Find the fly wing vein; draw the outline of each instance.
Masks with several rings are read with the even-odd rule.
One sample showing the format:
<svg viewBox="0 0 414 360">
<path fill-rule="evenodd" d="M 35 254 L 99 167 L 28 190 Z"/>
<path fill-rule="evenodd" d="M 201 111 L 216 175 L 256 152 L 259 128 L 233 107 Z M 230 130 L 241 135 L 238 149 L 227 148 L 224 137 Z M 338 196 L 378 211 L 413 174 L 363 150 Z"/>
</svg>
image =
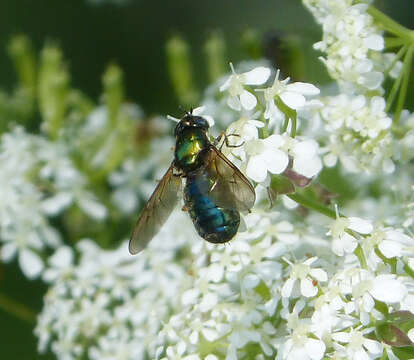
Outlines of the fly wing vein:
<svg viewBox="0 0 414 360">
<path fill-rule="evenodd" d="M 135 254 L 144 249 L 147 245 L 160 229 L 170 215 L 178 200 L 181 186 L 181 178 L 173 173 L 174 168 L 173 163 L 167 171 L 155 189 L 137 221 L 136 225 L 131 236 L 129 244 L 129 250 L 131 254 Z"/>
<path fill-rule="evenodd" d="M 208 159 L 208 168 L 209 174 L 215 183 L 210 190 L 210 195 L 214 200 L 217 205 L 226 208 L 234 209 L 240 211 L 248 211 L 253 207 L 255 200 L 255 190 L 250 182 L 231 161 L 226 158 L 218 149 L 213 146 L 212 145 Z"/>
</svg>

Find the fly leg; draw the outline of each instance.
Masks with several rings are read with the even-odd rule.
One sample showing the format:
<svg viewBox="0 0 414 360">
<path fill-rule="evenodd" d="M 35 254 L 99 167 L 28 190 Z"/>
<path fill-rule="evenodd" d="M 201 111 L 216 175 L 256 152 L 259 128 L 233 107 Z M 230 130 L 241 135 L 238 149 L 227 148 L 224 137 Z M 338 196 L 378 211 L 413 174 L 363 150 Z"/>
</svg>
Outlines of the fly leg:
<svg viewBox="0 0 414 360">
<path fill-rule="evenodd" d="M 244 141 L 239 144 L 235 145 L 230 144 L 229 141 L 229 137 L 233 136 L 236 137 L 240 137 L 240 135 L 238 134 L 225 134 L 223 131 L 215 140 L 215 144 L 218 145 L 224 136 L 224 140 L 219 147 L 220 152 L 224 144 L 226 144 L 226 147 L 231 148 L 235 148 L 243 146 L 245 142 Z"/>
</svg>

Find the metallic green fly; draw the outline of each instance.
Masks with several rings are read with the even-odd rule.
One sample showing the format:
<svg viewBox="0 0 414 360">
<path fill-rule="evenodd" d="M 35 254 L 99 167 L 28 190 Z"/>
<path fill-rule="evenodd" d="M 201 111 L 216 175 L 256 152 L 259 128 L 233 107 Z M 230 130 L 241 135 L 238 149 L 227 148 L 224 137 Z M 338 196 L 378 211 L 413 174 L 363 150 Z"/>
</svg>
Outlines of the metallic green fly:
<svg viewBox="0 0 414 360">
<path fill-rule="evenodd" d="M 249 211 L 255 203 L 255 191 L 248 179 L 238 170 L 236 166 L 221 153 L 209 139 L 208 133 L 209 125 L 205 118 L 188 113 L 177 123 L 174 134 L 176 141 L 174 160 L 159 183 L 142 211 L 131 236 L 129 244 L 129 250 L 131 254 L 135 254 L 142 250 L 156 234 L 167 219 L 176 205 L 180 197 L 183 177 L 185 179 L 184 196 L 185 207 L 189 214 L 199 235 L 206 240 L 212 243 L 225 243 L 234 237 L 238 230 L 240 222 L 240 211 Z"/>
</svg>

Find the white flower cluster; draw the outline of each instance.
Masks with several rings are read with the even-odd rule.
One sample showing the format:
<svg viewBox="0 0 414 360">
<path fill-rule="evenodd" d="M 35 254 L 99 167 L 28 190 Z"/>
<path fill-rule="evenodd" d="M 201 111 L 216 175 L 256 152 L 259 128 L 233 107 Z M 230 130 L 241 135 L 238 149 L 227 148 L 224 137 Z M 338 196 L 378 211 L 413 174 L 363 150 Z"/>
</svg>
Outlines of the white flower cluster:
<svg viewBox="0 0 414 360">
<path fill-rule="evenodd" d="M 59 359 L 77 359 L 84 357 L 91 359 L 137 359 L 154 358 L 158 343 L 162 338 L 156 337 L 164 322 L 168 321 L 171 310 L 177 308 L 180 292 L 191 284 L 185 264 L 176 262 L 177 254 L 194 234 L 190 224 L 186 224 L 189 231 L 183 231 L 184 215 L 176 211 L 166 226 L 153 241 L 146 252 L 137 257 L 130 257 L 125 241 L 115 250 L 102 250 L 91 240 L 81 240 L 76 247 L 79 258 L 75 263 L 73 250 L 68 247 L 61 247 L 49 260 L 49 268 L 43 275 L 44 280 L 53 284 L 46 295 L 44 308 L 39 317 L 35 332 L 39 339 L 39 351 L 44 352 L 49 345 Z"/>
<path fill-rule="evenodd" d="M 337 1 L 323 0 L 304 0 L 303 2 L 310 10 L 318 23 L 322 24 L 323 40 L 313 45 L 327 55 L 323 60 L 332 78 L 338 82 L 341 91 L 340 95 L 319 98 L 324 106 L 310 112 L 309 120 L 315 124 L 322 119 L 322 129 L 319 129 L 319 139 L 325 146 L 324 164 L 329 167 L 335 166 L 338 159 L 347 171 L 372 173 L 378 170 L 391 174 L 395 169 L 395 160 L 399 159 L 406 140 L 401 139 L 395 140 L 391 132 L 392 120 L 385 111 L 386 105 L 385 99 L 380 96 L 384 92 L 381 86 L 384 80 L 384 72 L 395 78 L 402 69 L 402 63 L 395 59 L 396 54 L 384 53 L 384 41 L 381 30 L 374 24 L 372 16 L 367 13 L 369 1 L 341 0 Z"/>
<path fill-rule="evenodd" d="M 368 3 L 372 1 L 336 0 L 304 0 L 303 2 L 310 10 L 315 17 L 316 21 L 323 26 L 323 40 L 313 45 L 317 49 L 327 54 L 323 60 L 332 78 L 338 82 L 347 93 L 363 93 L 374 90 L 380 90 L 384 77 L 384 71 L 393 61 L 395 54 L 383 54 L 384 44 L 382 33 L 373 23 L 373 18 L 367 13 Z M 401 62 L 394 65 L 394 69 L 401 69 Z"/>
<path fill-rule="evenodd" d="M 151 142 L 148 151 L 148 156 L 138 161 L 128 158 L 123 161 L 121 168 L 111 173 L 109 177 L 109 183 L 113 186 L 112 201 L 121 212 L 125 214 L 130 214 L 137 210 L 140 199 L 148 199 L 154 188 L 154 181 L 145 180 L 146 177 L 154 179 L 161 179 L 165 170 L 171 164 L 171 149 L 173 146 L 173 142 L 171 138 L 163 138 L 157 139 Z"/>
<path fill-rule="evenodd" d="M 342 94 L 337 96 L 324 98 L 322 100 L 325 105 L 319 112 L 318 116 L 322 117 L 328 136 L 324 159 L 325 165 L 330 167 L 336 165 L 338 158 L 345 169 L 351 172 L 357 172 L 364 171 L 371 172 L 376 169 L 380 169 L 387 173 L 392 173 L 395 168 L 393 157 L 397 148 L 390 131 L 392 120 L 385 112 L 385 100 L 377 95 L 369 99 L 362 95 L 352 96 Z"/>
<path fill-rule="evenodd" d="M 403 262 L 411 258 L 414 239 L 395 229 L 375 229 L 368 221 L 357 218 L 340 218 L 332 224 L 331 235 L 346 240 L 346 229 L 352 229 L 367 236 L 358 240 L 369 260 L 368 266 L 363 269 L 353 253 L 356 246 L 345 245 L 347 253 L 345 261 L 329 252 L 329 240 L 300 235 L 300 231 L 287 221 L 279 220 L 276 213 L 260 213 L 254 212 L 246 217 L 248 232 L 239 234 L 228 247 L 214 247 L 202 244 L 192 246 L 196 259 L 190 273 L 194 275 L 193 285 L 180 295 L 181 306 L 165 325 L 161 334 L 166 344 L 158 349 L 158 356 L 163 359 L 246 359 L 262 356 L 293 360 L 330 358 L 335 359 L 373 359 L 381 357 L 385 346 L 372 338 L 374 328 L 370 326 L 372 317 L 380 321 L 386 316 L 375 308 L 375 300 L 386 304 L 389 312 L 400 310 L 413 311 L 414 281 L 403 272 L 396 274 L 375 255 L 378 250 L 385 256 Z M 300 262 L 293 257 L 315 255 Z"/>
<path fill-rule="evenodd" d="M 291 180 L 301 178 L 307 186 L 325 166 L 335 166 L 338 160 L 349 172 L 374 171 L 381 174 L 380 185 L 386 188 L 389 181 L 394 181 L 396 192 L 413 182 L 408 168 L 400 169 L 399 162 L 412 162 L 414 131 L 414 117 L 406 111 L 401 118 L 405 126 L 397 147 L 391 130 L 392 121 L 386 112 L 382 92 L 383 70 L 393 62 L 393 55 L 383 54 L 383 37 L 367 13 L 367 1 L 357 3 L 352 0 L 303 0 L 323 26 L 324 38 L 316 47 L 326 52 L 325 65 L 343 90 L 340 95 L 318 98 L 319 89 L 310 84 L 279 79 L 279 72 L 262 63 L 247 68 L 230 66 L 233 74 L 208 89 L 204 103 L 206 113 L 215 117 L 226 136 L 218 146 L 257 186 L 258 200 L 252 212 L 244 217 L 237 236 L 226 245 L 212 245 L 198 238 L 186 213 L 175 211 L 146 249 L 136 257 L 130 257 L 125 243 L 115 250 L 103 250 L 90 240 L 83 240 L 73 249 L 62 247 L 48 261 L 42 278 L 51 284 L 35 331 L 42 352 L 49 348 L 61 359 L 157 359 L 216 360 L 257 359 L 296 360 L 396 358 L 386 334 L 380 332 L 380 325 L 391 324 L 390 318 L 393 314 L 414 312 L 414 239 L 412 235 L 412 221 L 407 214 L 399 221 L 389 221 L 390 217 L 379 217 L 373 222 L 357 217 L 347 217 L 337 214 L 333 221 L 314 214 L 303 216 L 307 211 L 295 204 L 297 211 L 265 211 L 259 192 L 283 176 Z M 121 166 L 108 172 L 112 201 L 123 214 L 134 213 L 140 197 L 147 198 L 154 186 L 144 179 L 159 178 L 172 159 L 169 139 L 148 140 L 147 155 L 138 161 L 132 160 L 129 153 Z M 71 203 L 87 199 L 86 182 L 80 178 L 75 181 L 65 149 L 44 144 L 38 156 L 45 161 L 39 175 L 59 189 L 51 199 L 35 188 L 42 216 L 58 213 Z M 407 200 L 388 209 L 393 216 L 399 211 L 411 212 L 414 206 Z M 102 164 L 119 142 L 115 141 L 92 159 Z M 368 196 L 362 193 L 365 199 L 344 203 L 345 212 L 361 208 Z M 107 114 L 101 109 L 95 116 L 94 134 Z M 395 171 L 406 175 L 399 184 L 386 175 Z M 21 172 L 23 179 L 33 166 L 29 163 Z M 315 198 L 325 191 L 314 186 Z M 86 207 L 79 204 L 84 210 L 99 209 L 99 205 Z M 361 176 L 356 185 L 369 181 Z"/>
<path fill-rule="evenodd" d="M 270 179 L 269 174 L 281 174 L 290 167 L 297 173 L 308 178 L 316 176 L 322 168 L 318 143 L 302 136 L 295 138 L 286 133 L 282 134 L 270 134 L 266 137 L 259 137 L 259 131 L 265 127 L 265 123 L 256 119 L 260 115 L 260 110 L 256 113 L 250 113 L 257 107 L 258 103 L 255 93 L 245 89 L 245 85 L 262 85 L 267 82 L 271 74 L 270 68 L 259 66 L 245 73 L 237 74 L 232 66 L 233 73 L 221 87 L 220 91 L 228 91 L 227 103 L 233 109 L 241 112 L 239 119 L 228 126 L 226 133 L 230 146 L 222 150 L 235 162 L 241 161 L 241 167 L 251 179 L 259 183 L 269 184 Z M 275 103 L 275 99 L 279 99 L 287 108 L 293 111 L 303 109 L 311 104 L 313 100 L 307 100 L 305 96 L 317 95 L 320 91 L 314 85 L 300 82 L 288 84 L 289 78 L 279 81 L 279 72 L 277 70 L 273 83 L 270 87 L 263 87 L 254 89 L 256 94 L 264 93 L 265 109 L 261 111 L 263 118 L 269 120 L 268 128 L 275 129 L 274 124 L 282 121 L 284 109 L 278 109 Z"/>
<path fill-rule="evenodd" d="M 44 258 L 47 253 L 47 248 L 55 248 L 61 244 L 60 234 L 50 225 L 48 217 L 61 213 L 63 209 L 75 202 L 85 213 L 101 220 L 106 214 L 106 210 L 85 187 L 86 182 L 83 176 L 75 169 L 63 147 L 56 143 L 52 143 L 39 136 L 30 135 L 24 132 L 22 128 L 16 128 L 11 132 L 4 134 L 0 141 L 0 196 L 2 200 L 0 206 L 0 229 L 1 259 L 7 263 L 17 256 L 20 268 L 28 278 L 35 278 L 45 269 Z"/>
</svg>

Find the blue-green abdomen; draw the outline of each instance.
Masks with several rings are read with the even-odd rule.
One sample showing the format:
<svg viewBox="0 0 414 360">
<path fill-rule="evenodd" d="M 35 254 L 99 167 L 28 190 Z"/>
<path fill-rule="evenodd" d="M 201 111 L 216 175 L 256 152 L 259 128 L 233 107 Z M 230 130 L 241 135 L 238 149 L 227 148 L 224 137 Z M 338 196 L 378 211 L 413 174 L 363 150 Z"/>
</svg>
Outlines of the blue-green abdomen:
<svg viewBox="0 0 414 360">
<path fill-rule="evenodd" d="M 206 173 L 201 172 L 194 176 L 187 177 L 187 182 L 184 191 L 184 201 L 198 234 L 206 240 L 213 243 L 223 243 L 229 241 L 237 232 L 240 221 L 240 216 L 238 212 L 234 210 L 217 207 L 213 201 L 208 195 L 212 184 Z"/>
</svg>

